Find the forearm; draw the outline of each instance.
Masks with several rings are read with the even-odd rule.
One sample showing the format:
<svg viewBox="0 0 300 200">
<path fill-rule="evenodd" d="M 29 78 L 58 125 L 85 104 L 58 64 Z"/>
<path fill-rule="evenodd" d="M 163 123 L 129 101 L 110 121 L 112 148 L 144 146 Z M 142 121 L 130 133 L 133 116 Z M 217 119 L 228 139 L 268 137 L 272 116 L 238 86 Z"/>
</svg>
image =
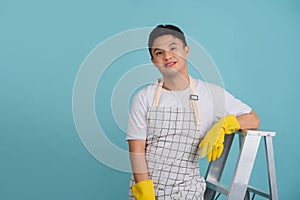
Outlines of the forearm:
<svg viewBox="0 0 300 200">
<path fill-rule="evenodd" d="M 136 184 L 137 183 L 141 181 L 150 179 L 149 178 L 148 175 L 148 170 L 145 158 L 145 156 L 141 154 L 134 153 L 130 153 L 131 162 L 132 170 Z"/>
<path fill-rule="evenodd" d="M 145 141 L 141 141 L 137 140 L 135 141 L 131 141 L 129 142 L 130 158 L 132 169 L 132 170 L 136 184 L 137 183 L 144 180 L 148 180 L 149 178 L 148 173 L 148 169 L 145 157 Z"/>
<path fill-rule="evenodd" d="M 250 113 L 241 115 L 236 117 L 238 118 L 237 119 L 240 125 L 241 129 L 256 129 L 258 128 L 260 124 L 260 120 L 259 118 L 253 110 Z"/>
<path fill-rule="evenodd" d="M 146 173 L 134 173 L 133 176 L 134 174 L 134 179 L 136 183 L 141 182 L 139 181 L 149 180 L 148 172 Z"/>
</svg>

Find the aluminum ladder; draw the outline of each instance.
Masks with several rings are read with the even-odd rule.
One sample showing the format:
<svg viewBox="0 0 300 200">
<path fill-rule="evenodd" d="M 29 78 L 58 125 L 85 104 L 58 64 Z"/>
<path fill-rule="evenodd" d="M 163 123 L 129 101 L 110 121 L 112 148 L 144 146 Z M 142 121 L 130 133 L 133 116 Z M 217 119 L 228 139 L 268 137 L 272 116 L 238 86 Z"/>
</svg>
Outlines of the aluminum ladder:
<svg viewBox="0 0 300 200">
<path fill-rule="evenodd" d="M 250 200 L 250 193 L 253 193 L 252 199 L 254 199 L 255 195 L 259 195 L 264 197 L 268 199 L 278 200 L 278 193 L 276 179 L 275 164 L 273 148 L 272 139 L 276 134 L 275 132 L 264 131 L 260 130 L 244 130 L 238 132 L 235 134 L 226 135 L 224 142 L 224 149 L 222 154 L 220 158 L 216 160 L 211 162 L 208 167 L 205 178 L 206 179 L 207 187 L 204 197 L 205 200 L 213 200 L 217 192 L 220 194 L 216 197 L 217 199 L 221 193 L 227 196 L 227 200 Z M 249 185 L 248 186 L 249 182 L 256 157 L 261 138 L 262 137 L 264 138 L 265 150 L 266 154 L 268 175 L 269 183 L 269 192 L 266 192 Z M 237 133 L 239 137 L 240 150 L 233 177 L 230 186 L 224 184 L 220 182 L 221 177 L 225 166 L 234 137 Z"/>
</svg>

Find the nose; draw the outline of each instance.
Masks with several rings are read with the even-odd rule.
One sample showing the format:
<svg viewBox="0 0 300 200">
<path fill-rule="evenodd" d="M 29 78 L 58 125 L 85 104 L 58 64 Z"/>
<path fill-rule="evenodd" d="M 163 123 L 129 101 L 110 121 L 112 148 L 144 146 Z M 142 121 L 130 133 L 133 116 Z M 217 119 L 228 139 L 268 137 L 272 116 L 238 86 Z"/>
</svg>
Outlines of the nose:
<svg viewBox="0 0 300 200">
<path fill-rule="evenodd" d="M 172 53 L 169 51 L 165 51 L 164 58 L 166 60 L 168 60 L 172 58 Z"/>
</svg>

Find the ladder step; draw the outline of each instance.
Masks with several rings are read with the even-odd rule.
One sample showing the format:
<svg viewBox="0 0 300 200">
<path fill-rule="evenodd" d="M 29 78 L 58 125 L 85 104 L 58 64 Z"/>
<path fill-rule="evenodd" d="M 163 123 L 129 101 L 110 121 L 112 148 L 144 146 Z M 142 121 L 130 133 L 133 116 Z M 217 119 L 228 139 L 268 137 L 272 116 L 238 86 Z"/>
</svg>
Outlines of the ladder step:
<svg viewBox="0 0 300 200">
<path fill-rule="evenodd" d="M 207 188 L 209 188 L 219 193 L 226 195 L 228 195 L 230 187 L 228 185 L 221 183 L 217 181 L 213 181 L 211 180 L 206 182 L 207 186 Z M 247 188 L 247 192 L 248 191 L 251 193 L 264 197 L 268 199 L 272 199 L 271 198 L 270 194 L 266 192 L 251 185 L 250 184 Z"/>
<path fill-rule="evenodd" d="M 271 199 L 271 197 L 269 193 L 255 187 L 251 185 L 249 185 L 247 189 L 247 191 L 248 191 L 255 194 L 259 195 L 268 199 Z"/>
<path fill-rule="evenodd" d="M 217 181 L 206 181 L 206 186 L 211 189 L 215 191 L 223 194 L 228 195 L 229 191 L 229 186 L 225 184 L 221 183 Z"/>
</svg>

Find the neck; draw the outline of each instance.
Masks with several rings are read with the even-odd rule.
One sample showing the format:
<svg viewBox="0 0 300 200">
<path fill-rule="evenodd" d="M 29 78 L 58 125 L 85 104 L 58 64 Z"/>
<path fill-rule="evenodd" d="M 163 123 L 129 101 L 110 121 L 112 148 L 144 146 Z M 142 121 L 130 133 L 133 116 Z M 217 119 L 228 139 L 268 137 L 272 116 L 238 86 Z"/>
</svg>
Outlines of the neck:
<svg viewBox="0 0 300 200">
<path fill-rule="evenodd" d="M 190 82 L 188 74 L 184 75 L 179 75 L 168 77 L 170 76 L 164 76 L 164 81 L 163 88 L 165 89 L 174 91 L 179 90 L 183 90 L 187 88 L 189 86 Z"/>
</svg>

